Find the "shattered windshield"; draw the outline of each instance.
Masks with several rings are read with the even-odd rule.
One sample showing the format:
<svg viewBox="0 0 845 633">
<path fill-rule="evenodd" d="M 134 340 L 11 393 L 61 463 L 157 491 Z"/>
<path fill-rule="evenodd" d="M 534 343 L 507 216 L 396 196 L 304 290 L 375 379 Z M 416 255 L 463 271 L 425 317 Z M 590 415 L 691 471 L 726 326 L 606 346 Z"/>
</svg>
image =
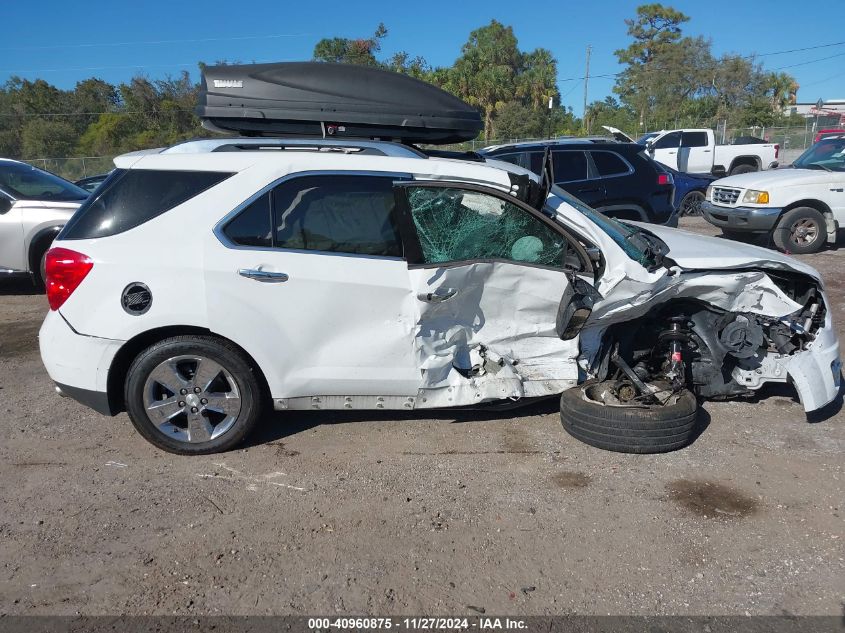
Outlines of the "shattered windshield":
<svg viewBox="0 0 845 633">
<path fill-rule="evenodd" d="M 638 227 L 631 226 L 596 211 L 555 184 L 551 189 L 551 195 L 561 199 L 568 204 L 576 209 L 588 218 L 614 241 L 631 259 L 648 268 L 659 265 L 662 258 L 660 246 L 654 243 L 655 238 Z"/>
<path fill-rule="evenodd" d="M 824 139 L 815 144 L 794 161 L 793 167 L 807 169 L 815 169 L 839 172 L 845 172 L 845 138 L 837 138 L 833 139 Z"/>
</svg>

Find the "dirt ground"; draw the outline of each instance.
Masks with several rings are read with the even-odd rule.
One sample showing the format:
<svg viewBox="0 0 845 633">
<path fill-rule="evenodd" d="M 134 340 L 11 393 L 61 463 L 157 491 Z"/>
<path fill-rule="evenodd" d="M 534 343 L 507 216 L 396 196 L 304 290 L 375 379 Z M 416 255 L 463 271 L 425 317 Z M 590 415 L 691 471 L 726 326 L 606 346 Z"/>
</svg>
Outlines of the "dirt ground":
<svg viewBox="0 0 845 633">
<path fill-rule="evenodd" d="M 7 614 L 479 614 L 841 614 L 845 603 L 845 412 L 811 424 L 789 390 L 767 390 L 760 399 L 705 404 L 710 426 L 691 447 L 668 455 L 638 456 L 604 452 L 579 443 L 561 429 L 555 401 L 510 413 L 380 414 L 307 412 L 272 415 L 247 448 L 221 455 L 190 458 L 163 454 L 140 438 L 125 415 L 108 419 L 56 394 L 38 356 L 37 332 L 47 307 L 45 297 L 8 283 L 0 287 L 0 611 Z M 845 242 L 839 248 L 803 258 L 823 272 L 840 335 L 843 339 Z M 715 234 L 703 220 L 682 222 L 682 227 Z"/>
</svg>

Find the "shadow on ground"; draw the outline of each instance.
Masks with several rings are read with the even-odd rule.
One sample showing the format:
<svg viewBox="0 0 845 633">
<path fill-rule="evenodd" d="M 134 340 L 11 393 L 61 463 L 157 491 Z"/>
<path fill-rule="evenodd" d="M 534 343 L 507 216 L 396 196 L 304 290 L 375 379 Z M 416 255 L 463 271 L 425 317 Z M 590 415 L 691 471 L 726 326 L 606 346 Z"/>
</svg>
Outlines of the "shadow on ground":
<svg viewBox="0 0 845 633">
<path fill-rule="evenodd" d="M 7 295 L 34 295 L 43 294 L 43 290 L 36 288 L 32 281 L 27 278 L 14 278 L 10 279 L 0 279 L 0 296 Z"/>
<path fill-rule="evenodd" d="M 421 409 L 413 411 L 385 410 L 363 410 L 355 411 L 335 410 L 293 411 L 275 411 L 265 414 L 257 430 L 248 440 L 246 446 L 255 446 L 280 440 L 322 425 L 341 424 L 368 421 L 406 421 L 410 423 L 417 419 L 433 420 L 444 420 L 459 423 L 505 420 L 517 417 L 538 416 L 559 413 L 559 398 L 556 396 L 523 403 L 518 406 L 495 406 L 460 409 Z"/>
</svg>

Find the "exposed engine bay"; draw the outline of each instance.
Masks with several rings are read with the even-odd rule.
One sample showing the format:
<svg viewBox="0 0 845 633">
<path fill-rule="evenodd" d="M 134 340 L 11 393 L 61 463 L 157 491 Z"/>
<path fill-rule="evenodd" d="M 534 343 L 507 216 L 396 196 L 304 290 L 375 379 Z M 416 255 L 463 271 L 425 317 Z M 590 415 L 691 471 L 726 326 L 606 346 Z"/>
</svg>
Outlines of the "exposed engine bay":
<svg viewBox="0 0 845 633">
<path fill-rule="evenodd" d="M 824 324 L 827 311 L 818 283 L 805 275 L 786 271 L 766 271 L 765 276 L 791 301 L 800 308 L 782 316 L 777 315 L 778 310 L 767 310 L 761 301 L 746 310 L 721 309 L 718 305 L 695 298 L 680 297 L 653 307 L 639 319 L 612 324 L 604 333 L 600 351 L 592 365 L 595 378 L 611 385 L 602 398 L 605 403 L 620 406 L 660 404 L 684 389 L 690 389 L 703 398 L 721 398 L 751 393 L 765 382 L 788 382 L 789 363 L 796 353 L 806 350 Z"/>
</svg>

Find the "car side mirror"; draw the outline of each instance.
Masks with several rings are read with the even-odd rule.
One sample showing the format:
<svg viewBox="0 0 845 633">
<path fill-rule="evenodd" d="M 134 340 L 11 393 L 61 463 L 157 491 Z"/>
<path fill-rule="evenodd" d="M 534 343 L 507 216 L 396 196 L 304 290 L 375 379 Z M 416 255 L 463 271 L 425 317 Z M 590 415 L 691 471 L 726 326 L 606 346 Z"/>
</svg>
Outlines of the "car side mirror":
<svg viewBox="0 0 845 633">
<path fill-rule="evenodd" d="M 557 313 L 555 327 L 558 337 L 562 340 L 572 340 L 579 334 L 591 314 L 593 306 L 598 295 L 597 291 L 586 282 L 574 276 L 572 281 L 567 287 L 561 299 Z"/>
<path fill-rule="evenodd" d="M 12 206 L 13 202 L 9 199 L 2 196 L 0 196 L 0 215 L 4 214 L 10 210 Z"/>
<path fill-rule="evenodd" d="M 650 140 L 646 142 L 646 151 L 651 155 L 653 155 L 655 150 L 654 147 L 654 143 Z"/>
</svg>

